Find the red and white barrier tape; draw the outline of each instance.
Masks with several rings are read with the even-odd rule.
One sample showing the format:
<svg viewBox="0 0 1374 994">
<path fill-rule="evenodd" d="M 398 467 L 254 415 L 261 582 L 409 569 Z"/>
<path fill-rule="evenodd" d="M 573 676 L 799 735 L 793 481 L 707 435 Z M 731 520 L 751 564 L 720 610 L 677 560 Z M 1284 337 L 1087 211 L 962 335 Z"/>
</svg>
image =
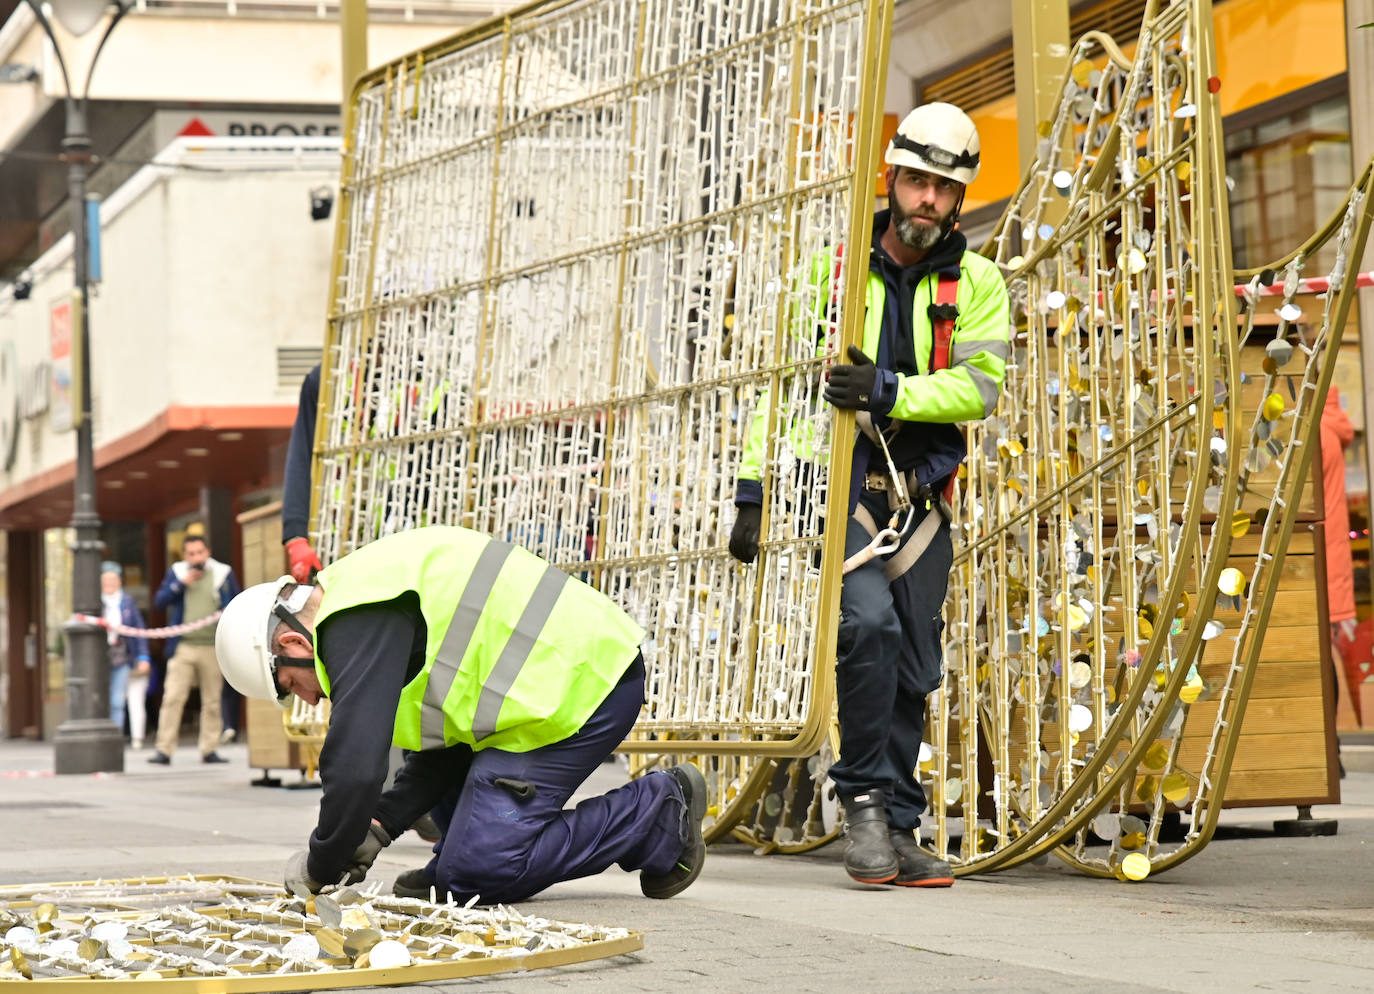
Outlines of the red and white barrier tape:
<svg viewBox="0 0 1374 994">
<path fill-rule="evenodd" d="M 178 637 L 213 624 L 220 618 L 222 611 L 217 611 L 213 614 L 189 623 L 157 628 L 136 628 L 120 625 L 110 625 L 103 617 L 78 614 L 72 615 L 72 620 L 107 628 L 116 635 L 158 639 Z"/>
<path fill-rule="evenodd" d="M 1319 294 L 1329 292 L 1331 287 L 1330 277 L 1311 277 L 1298 280 L 1295 295 L 1306 294 Z M 1259 285 L 1256 290 L 1257 296 L 1281 296 L 1285 293 L 1284 280 L 1277 277 L 1271 285 Z M 1354 274 L 1353 281 L 1358 288 L 1374 287 L 1374 271 Z M 1249 284 L 1237 284 L 1234 288 L 1235 293 L 1240 297 Z M 1281 272 L 1277 275 L 1282 276 Z"/>
</svg>

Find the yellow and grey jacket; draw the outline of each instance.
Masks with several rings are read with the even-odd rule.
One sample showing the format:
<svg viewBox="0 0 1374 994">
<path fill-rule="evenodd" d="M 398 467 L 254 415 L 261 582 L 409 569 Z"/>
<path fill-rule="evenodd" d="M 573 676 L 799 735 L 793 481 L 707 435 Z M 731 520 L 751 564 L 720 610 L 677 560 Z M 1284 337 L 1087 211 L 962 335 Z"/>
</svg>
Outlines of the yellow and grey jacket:
<svg viewBox="0 0 1374 994">
<path fill-rule="evenodd" d="M 318 581 L 325 591 L 315 621 L 318 631 L 330 617 L 359 606 L 390 602 L 410 592 L 417 596 L 426 629 L 423 667 L 402 688 L 394 725 L 394 744 L 409 750 L 439 749 L 457 745 L 525 752 L 563 740 L 580 729 L 636 658 L 645 631 L 609 598 L 523 548 L 459 527 L 428 527 L 400 533 L 373 542 L 324 569 Z M 330 692 L 330 676 L 317 648 L 316 667 L 324 693 Z"/>
<path fill-rule="evenodd" d="M 1009 303 L 1005 284 L 996 264 L 967 249 L 964 237 L 956 231 L 945 237 L 918 266 L 899 268 L 878 245 L 888 223 L 889 211 L 876 214 L 865 292 L 866 310 L 861 348 L 877 364 L 877 376 L 869 408 L 875 428 L 884 431 L 898 471 L 914 471 L 921 483 L 936 489 L 956 470 L 967 449 L 958 423 L 986 418 L 996 407 L 1010 353 Z M 754 413 L 738 473 L 736 504 L 762 504 L 762 481 L 768 397 L 765 393 Z M 948 369 L 932 369 L 934 334 L 930 310 L 936 300 L 936 289 L 941 273 L 958 276 L 957 316 L 951 341 Z M 827 249 L 813 260 L 811 278 L 822 308 L 831 305 L 833 289 L 842 282 L 837 252 Z M 855 483 L 869 464 L 870 442 L 860 435 L 856 443 Z M 794 451 L 804 454 L 812 449 L 805 438 L 792 439 Z M 819 312 L 802 320 L 817 322 L 825 316 Z"/>
</svg>

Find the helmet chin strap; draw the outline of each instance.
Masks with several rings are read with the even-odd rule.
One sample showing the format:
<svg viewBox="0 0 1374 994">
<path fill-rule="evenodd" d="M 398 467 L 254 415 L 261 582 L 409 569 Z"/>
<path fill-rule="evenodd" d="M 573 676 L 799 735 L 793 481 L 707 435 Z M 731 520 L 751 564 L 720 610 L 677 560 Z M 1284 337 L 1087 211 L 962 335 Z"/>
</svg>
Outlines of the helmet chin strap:
<svg viewBox="0 0 1374 994">
<path fill-rule="evenodd" d="M 942 235 L 942 238 L 959 229 L 960 223 L 959 219 L 966 191 L 966 186 L 961 188 L 958 200 L 951 214 L 948 222 Z"/>
<path fill-rule="evenodd" d="M 313 632 L 306 628 L 296 617 L 287 604 L 280 601 L 273 607 L 273 615 L 288 626 L 292 631 L 302 636 L 313 648 L 314 644 Z M 274 660 L 278 666 L 314 667 L 314 659 L 301 659 L 280 655 L 274 655 Z"/>
</svg>

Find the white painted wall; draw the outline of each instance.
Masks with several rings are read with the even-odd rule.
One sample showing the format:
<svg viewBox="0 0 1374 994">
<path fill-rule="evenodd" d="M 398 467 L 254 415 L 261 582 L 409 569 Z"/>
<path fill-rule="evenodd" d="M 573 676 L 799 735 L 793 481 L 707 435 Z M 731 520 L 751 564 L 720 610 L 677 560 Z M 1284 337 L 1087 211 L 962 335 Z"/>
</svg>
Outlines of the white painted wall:
<svg viewBox="0 0 1374 994">
<path fill-rule="evenodd" d="M 307 197 L 312 186 L 337 182 L 337 143 L 317 138 L 303 154 L 291 150 L 288 140 L 258 139 L 181 139 L 104 204 L 103 280 L 90 306 L 96 447 L 141 428 L 169 406 L 275 405 L 296 403 L 295 388 L 277 388 L 277 346 L 319 346 L 324 336 L 333 223 L 311 221 Z M 49 306 L 72 288 L 71 239 L 65 238 L 34 265 L 36 277 L 30 300 L 0 299 L 0 351 L 11 343 L 20 373 L 49 358 Z M 53 431 L 49 414 L 21 426 L 18 458 L 9 472 L 0 471 L 0 490 L 71 460 L 74 436 Z M 194 164 L 228 171 L 211 173 L 170 166 Z"/>
</svg>

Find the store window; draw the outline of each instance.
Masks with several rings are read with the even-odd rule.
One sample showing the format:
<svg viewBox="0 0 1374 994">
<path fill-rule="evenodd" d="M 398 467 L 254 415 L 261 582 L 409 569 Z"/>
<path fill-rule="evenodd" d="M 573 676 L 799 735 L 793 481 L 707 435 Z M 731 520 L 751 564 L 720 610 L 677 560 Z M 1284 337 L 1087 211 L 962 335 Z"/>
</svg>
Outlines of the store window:
<svg viewBox="0 0 1374 994">
<path fill-rule="evenodd" d="M 1352 180 L 1348 97 L 1342 94 L 1281 114 L 1261 123 L 1225 132 L 1228 177 L 1232 180 L 1231 211 L 1233 249 L 1237 268 L 1260 266 L 1288 254 L 1313 233 L 1342 204 Z M 1335 261 L 1334 249 L 1327 248 L 1317 255 L 1315 268 L 1309 264 L 1308 275 L 1327 274 Z"/>
<path fill-rule="evenodd" d="M 54 729 L 67 718 L 66 683 L 67 678 L 66 661 L 65 627 L 72 614 L 72 593 L 71 589 L 73 560 L 71 549 L 75 538 L 75 530 L 68 528 L 53 528 L 43 532 L 45 630 L 47 634 L 44 703 L 45 712 L 43 725 L 44 729 Z"/>
<path fill-rule="evenodd" d="M 1238 268 L 1252 268 L 1283 258 L 1314 233 L 1342 205 L 1353 179 L 1348 95 L 1340 93 L 1271 116 L 1261 122 L 1226 130 L 1227 174 L 1233 182 L 1231 213 L 1234 258 Z M 1370 594 L 1369 481 L 1365 471 L 1368 436 L 1358 341 L 1349 329 L 1358 328 L 1358 318 L 1352 310 L 1343 346 L 1338 354 L 1332 387 L 1339 390 L 1340 404 L 1355 427 L 1354 442 L 1345 449 L 1345 497 L 1349 511 L 1356 594 L 1361 616 L 1367 611 Z M 1327 245 L 1305 269 L 1305 276 L 1327 275 L 1335 262 L 1335 248 Z"/>
</svg>

